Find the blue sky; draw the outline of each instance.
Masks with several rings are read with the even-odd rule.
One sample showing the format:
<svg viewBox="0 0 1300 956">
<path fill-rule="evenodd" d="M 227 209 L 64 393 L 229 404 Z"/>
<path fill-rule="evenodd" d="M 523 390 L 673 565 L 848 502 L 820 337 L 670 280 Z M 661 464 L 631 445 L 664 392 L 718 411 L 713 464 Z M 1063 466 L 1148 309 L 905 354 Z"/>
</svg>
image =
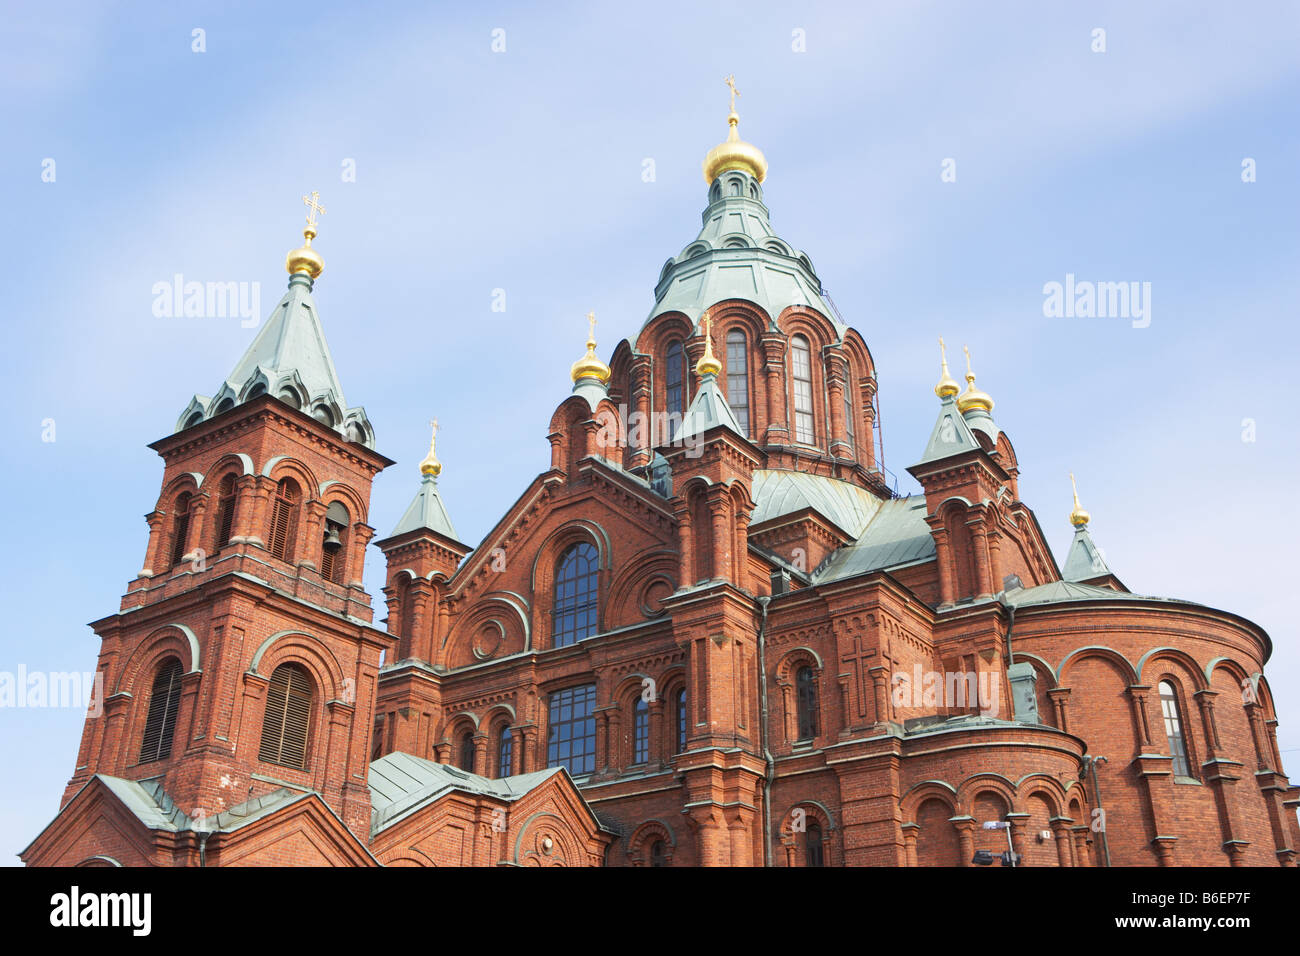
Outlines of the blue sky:
<svg viewBox="0 0 1300 956">
<path fill-rule="evenodd" d="M 1072 470 L 1110 565 L 1135 591 L 1188 598 L 1243 614 L 1270 631 L 1285 761 L 1300 768 L 1300 668 L 1285 494 L 1299 463 L 1294 403 L 1299 187 L 1300 13 L 1285 4 L 749 3 L 313 5 L 309 16 L 268 15 L 259 4 L 8 4 L 0 38 L 0 194 L 10 228 L 0 232 L 0 306 L 6 337 L 0 386 L 9 430 L 0 487 L 12 513 L 0 567 L 9 622 L 0 635 L 0 670 L 90 670 L 99 644 L 85 623 L 111 613 L 142 560 L 162 466 L 145 444 L 169 433 L 191 394 L 212 394 L 256 333 L 235 318 L 158 318 L 151 309 L 154 283 L 172 280 L 259 282 L 264 315 L 284 290 L 283 254 L 298 243 L 304 191 L 319 190 L 326 209 L 316 246 L 327 263 L 315 294 L 349 403 L 365 405 L 383 452 L 400 462 L 376 480 L 370 522 L 387 534 L 416 489 L 431 416 L 440 418 L 441 490 L 463 540 L 476 544 L 550 457 L 545 435 L 594 308 L 603 356 L 642 325 L 662 263 L 696 236 L 706 195 L 699 161 L 725 133 L 725 73 L 736 73 L 742 135 L 763 148 L 771 166 L 764 193 L 777 233 L 808 253 L 846 320 L 864 334 L 878 365 L 885 460 L 904 492 L 935 417 L 936 335 L 971 347 L 980 381 L 1022 460 L 1021 490 L 1064 561 Z M 0 710 L 0 764 L 17 774 L 0 795 L 0 858 L 18 852 L 54 814 L 75 759 L 83 716 L 78 710 Z M 1151 282 L 1151 321 L 1043 317 L 1044 283 L 1078 279 Z M 384 567 L 372 551 L 366 581 L 377 595 Z M 1241 182 L 1245 157 L 1256 160 L 1257 182 Z M 956 182 L 940 181 L 946 158 L 956 160 Z M 496 288 L 506 289 L 506 312 L 490 310 Z M 194 28 L 205 30 L 206 52 L 192 52 Z M 505 52 L 492 52 L 492 30 L 505 30 Z M 1096 27 L 1106 30 L 1106 52 L 1092 52 Z M 42 182 L 43 159 L 55 160 L 55 182 Z M 356 182 L 341 181 L 344 161 L 355 160 Z"/>
</svg>

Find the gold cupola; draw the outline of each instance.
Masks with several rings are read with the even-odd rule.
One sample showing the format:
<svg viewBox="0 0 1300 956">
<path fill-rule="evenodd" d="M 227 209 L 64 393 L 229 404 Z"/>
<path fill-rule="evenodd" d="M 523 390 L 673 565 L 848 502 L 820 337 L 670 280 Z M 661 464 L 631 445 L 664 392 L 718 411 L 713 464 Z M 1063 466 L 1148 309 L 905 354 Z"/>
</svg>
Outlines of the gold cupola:
<svg viewBox="0 0 1300 956">
<path fill-rule="evenodd" d="M 951 375 L 946 360 L 946 351 L 943 337 L 938 337 L 941 350 L 941 377 L 934 390 L 937 396 L 942 400 L 957 395 L 960 390 L 960 385 Z"/>
<path fill-rule="evenodd" d="M 286 269 L 290 275 L 304 273 L 314 280 L 323 272 L 323 259 L 311 246 L 311 240 L 317 236 L 316 220 L 317 214 L 324 214 L 326 210 L 319 202 L 319 193 L 314 191 L 309 196 L 303 195 L 303 202 L 308 207 L 307 226 L 303 231 L 304 245 L 289 252 L 286 258 Z"/>
<path fill-rule="evenodd" d="M 442 466 L 436 455 L 436 435 L 438 427 L 437 419 L 430 421 L 431 431 L 431 439 L 429 451 L 425 458 L 420 462 L 420 470 L 422 475 L 436 477 L 441 473 Z"/>
<path fill-rule="evenodd" d="M 1090 514 L 1081 507 L 1077 492 L 1077 486 L 1073 472 L 1070 475 L 1072 485 L 1074 506 L 1069 516 L 1070 523 L 1076 528 L 1081 528 L 1087 525 L 1090 520 Z"/>
<path fill-rule="evenodd" d="M 967 383 L 966 390 L 957 398 L 957 405 L 960 412 L 965 413 L 972 410 L 979 409 L 990 413 L 994 406 L 994 401 L 988 394 L 976 388 L 975 383 L 975 375 L 971 369 L 970 355 L 968 347 L 964 347 L 967 369 L 965 379 Z"/>
<path fill-rule="evenodd" d="M 761 184 L 765 178 L 768 165 L 763 153 L 759 148 L 739 138 L 738 129 L 739 117 L 735 108 L 735 99 L 738 94 L 734 81 L 734 74 L 724 79 L 730 90 L 729 132 L 726 140 L 709 151 L 703 163 L 703 172 L 706 183 L 711 184 L 723 172 L 729 170 L 739 170 L 750 174 Z"/>
<path fill-rule="evenodd" d="M 705 340 L 705 351 L 695 366 L 695 370 L 698 376 L 712 375 L 716 376 L 720 373 L 722 366 L 713 351 L 711 331 L 711 321 L 708 311 L 704 311 L 700 319 L 700 323 Z"/>
<path fill-rule="evenodd" d="M 571 368 L 571 378 L 575 384 L 584 378 L 594 378 L 603 385 L 608 383 L 612 374 L 611 370 L 596 354 L 595 349 L 597 344 L 594 336 L 594 329 L 596 322 L 593 312 L 589 312 L 587 316 L 589 323 L 589 335 L 586 345 L 587 351 Z"/>
</svg>

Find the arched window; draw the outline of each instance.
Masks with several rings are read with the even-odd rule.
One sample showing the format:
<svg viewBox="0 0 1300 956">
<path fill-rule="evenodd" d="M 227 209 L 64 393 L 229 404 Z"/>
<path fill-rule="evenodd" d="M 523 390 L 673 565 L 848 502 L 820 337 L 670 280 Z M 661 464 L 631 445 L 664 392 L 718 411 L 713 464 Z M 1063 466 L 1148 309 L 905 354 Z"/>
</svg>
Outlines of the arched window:
<svg viewBox="0 0 1300 956">
<path fill-rule="evenodd" d="M 648 705 L 643 696 L 638 696 L 634 705 L 633 722 L 633 764 L 641 764 L 647 762 L 649 758 L 649 716 Z"/>
<path fill-rule="evenodd" d="M 171 554 L 171 566 L 180 564 L 185 553 L 190 521 L 190 512 L 191 494 L 187 492 L 180 495 L 177 500 L 172 525 Z"/>
<path fill-rule="evenodd" d="M 797 441 L 809 444 L 815 443 L 816 437 L 814 422 L 811 356 L 809 344 L 806 338 L 796 335 L 791 340 L 791 361 L 795 415 L 795 437 Z"/>
<path fill-rule="evenodd" d="M 475 745 L 472 731 L 467 730 L 460 738 L 459 763 L 460 768 L 468 772 L 473 773 L 475 769 Z"/>
<path fill-rule="evenodd" d="M 339 502 L 335 501 L 329 505 L 325 518 L 325 528 L 323 534 L 321 573 L 325 579 L 335 583 L 342 583 L 345 560 L 345 546 L 350 517 L 346 508 Z"/>
<path fill-rule="evenodd" d="M 853 386 L 850 372 L 849 381 L 845 382 L 844 393 L 844 412 L 846 436 L 848 444 L 856 451 L 856 414 L 855 403 L 853 399 Z"/>
<path fill-rule="evenodd" d="M 1165 731 L 1172 760 L 1172 768 L 1175 776 L 1190 777 L 1191 773 L 1188 757 L 1188 750 L 1182 726 L 1182 721 L 1177 696 L 1173 685 L 1168 681 L 1161 681 L 1158 686 Z"/>
<path fill-rule="evenodd" d="M 594 634 L 597 627 L 598 553 L 594 545 L 583 541 L 565 551 L 558 564 L 555 581 L 555 602 L 553 618 L 553 646 L 560 647 L 571 645 Z"/>
<path fill-rule="evenodd" d="M 666 859 L 664 843 L 662 840 L 656 840 L 652 842 L 650 849 L 650 865 L 653 867 L 661 867 L 666 866 Z"/>
<path fill-rule="evenodd" d="M 746 338 L 744 332 L 738 328 L 727 332 L 726 344 L 727 400 L 745 436 L 750 435 L 749 422 L 749 394 Z"/>
<path fill-rule="evenodd" d="M 675 340 L 669 344 L 666 351 L 665 370 L 666 408 L 667 412 L 680 415 L 684 413 L 684 371 L 683 348 L 681 341 Z"/>
<path fill-rule="evenodd" d="M 308 737 L 310 729 L 313 698 L 312 683 L 305 669 L 296 664 L 281 664 L 273 673 L 267 691 L 265 711 L 259 755 L 260 760 L 300 770 L 306 769 Z"/>
<path fill-rule="evenodd" d="M 293 480 L 285 478 L 278 483 L 272 511 L 270 531 L 270 548 L 272 556 L 281 560 L 292 561 L 293 541 L 296 529 L 299 494 L 298 486 Z"/>
<path fill-rule="evenodd" d="M 686 750 L 687 732 L 688 727 L 687 720 L 686 691 L 684 687 L 678 689 L 675 696 L 675 730 L 676 752 L 681 753 Z"/>
<path fill-rule="evenodd" d="M 807 867 L 824 867 L 824 860 L 823 836 L 820 825 L 815 822 L 809 822 L 806 827 L 805 838 L 805 862 Z"/>
<path fill-rule="evenodd" d="M 139 759 L 140 764 L 161 760 L 170 757 L 180 698 L 182 669 L 180 661 L 173 657 L 164 661 L 156 672 L 151 691 Z"/>
<path fill-rule="evenodd" d="M 234 474 L 228 474 L 219 483 L 216 516 L 216 530 L 214 542 L 214 552 L 218 551 L 228 545 L 232 534 L 235 505 L 235 478 Z"/>
<path fill-rule="evenodd" d="M 513 771 L 513 747 L 511 730 L 508 725 L 503 724 L 498 728 L 497 743 L 497 760 L 498 778 L 504 778 L 510 776 Z"/>
<path fill-rule="evenodd" d="M 798 737 L 800 741 L 812 740 L 817 734 L 817 721 L 818 699 L 815 673 L 811 667 L 804 666 L 797 671 L 796 682 Z"/>
</svg>

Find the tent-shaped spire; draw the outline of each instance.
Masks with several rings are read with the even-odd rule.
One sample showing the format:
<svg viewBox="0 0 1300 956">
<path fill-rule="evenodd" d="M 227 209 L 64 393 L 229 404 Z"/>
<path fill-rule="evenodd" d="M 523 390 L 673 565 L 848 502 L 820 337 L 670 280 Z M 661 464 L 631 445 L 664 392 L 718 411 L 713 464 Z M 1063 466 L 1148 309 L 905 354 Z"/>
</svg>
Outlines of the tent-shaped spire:
<svg viewBox="0 0 1300 956">
<path fill-rule="evenodd" d="M 700 321 L 705 339 L 705 352 L 696 365 L 696 371 L 700 378 L 698 389 L 673 439 L 673 444 L 679 444 L 691 438 L 703 435 L 713 428 L 721 425 L 726 427 L 739 436 L 745 437 L 745 433 L 718 386 L 718 376 L 721 366 L 713 352 L 709 316 L 706 310 Z"/>
<path fill-rule="evenodd" d="M 323 210 L 315 193 L 303 198 L 309 208 L 304 246 L 290 252 L 285 263 L 290 275 L 287 290 L 233 370 L 212 398 L 196 395 L 177 422 L 177 432 L 265 394 L 310 414 L 323 424 L 341 433 L 346 439 L 374 447 L 373 432 L 362 408 L 348 408 L 312 295 L 313 283 L 323 269 L 323 261 L 310 244 L 316 233 L 315 215 Z"/>
<path fill-rule="evenodd" d="M 937 420 L 924 452 L 917 464 L 921 465 L 947 458 L 970 451 L 980 450 L 981 446 L 959 409 L 953 394 L 946 394 L 941 399 L 941 406 Z"/>
<path fill-rule="evenodd" d="M 1092 538 L 1086 524 L 1077 527 L 1063 568 L 1062 575 L 1065 581 L 1079 583 L 1111 574 L 1110 570 Z"/>
<path fill-rule="evenodd" d="M 436 455 L 437 420 L 430 422 L 432 430 L 430 449 L 420 466 L 422 477 L 420 489 L 389 537 L 395 537 L 412 531 L 429 530 L 453 541 L 458 541 L 452 522 L 437 489 L 437 478 L 443 468 Z"/>
</svg>

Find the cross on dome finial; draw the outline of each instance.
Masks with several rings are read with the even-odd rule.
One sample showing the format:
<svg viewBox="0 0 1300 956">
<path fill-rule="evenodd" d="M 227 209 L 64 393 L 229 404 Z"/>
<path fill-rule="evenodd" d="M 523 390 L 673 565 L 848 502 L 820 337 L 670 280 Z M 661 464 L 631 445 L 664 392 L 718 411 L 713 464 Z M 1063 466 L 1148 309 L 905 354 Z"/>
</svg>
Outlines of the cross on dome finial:
<svg viewBox="0 0 1300 956">
<path fill-rule="evenodd" d="M 600 360 L 595 351 L 597 345 L 594 334 L 596 319 L 593 311 L 588 311 L 587 316 L 589 324 L 589 334 L 586 344 L 586 353 L 571 368 L 571 378 L 575 385 L 584 378 L 591 378 L 603 385 L 608 383 L 612 375 L 610 368 Z"/>
<path fill-rule="evenodd" d="M 960 388 L 958 383 L 950 374 L 946 359 L 946 349 L 943 337 L 939 336 L 939 341 L 941 352 L 941 377 L 935 388 L 936 395 L 942 400 L 955 395 L 959 392 Z"/>
<path fill-rule="evenodd" d="M 734 73 L 723 78 L 730 92 L 730 110 L 728 118 L 729 131 L 726 141 L 716 146 L 706 155 L 703 165 L 704 179 L 710 184 L 723 172 L 734 169 L 746 172 L 760 183 L 766 178 L 767 163 L 762 151 L 752 144 L 740 140 L 738 132 L 738 117 L 735 100 L 740 93 L 735 84 Z"/>
<path fill-rule="evenodd" d="M 735 104 L 736 97 L 741 94 L 736 87 L 733 73 L 724 78 L 724 83 L 729 87 L 730 93 L 730 113 L 736 113 Z"/>
<path fill-rule="evenodd" d="M 594 347 L 595 343 L 595 337 L 594 332 L 597 321 L 594 314 L 594 310 L 587 313 L 587 317 L 589 324 L 589 346 Z"/>
<path fill-rule="evenodd" d="M 1078 496 L 1077 487 L 1073 473 L 1071 471 L 1070 476 L 1073 493 L 1074 507 L 1070 514 L 1069 519 L 1072 525 L 1077 528 L 1083 528 L 1089 523 L 1090 519 L 1089 513 L 1081 507 Z"/>
<path fill-rule="evenodd" d="M 313 280 L 318 277 L 323 269 L 323 260 L 317 252 L 311 248 L 311 240 L 317 236 L 317 216 L 325 214 L 326 210 L 319 202 L 319 193 L 315 191 L 302 197 L 302 201 L 307 207 L 306 227 L 303 231 L 304 245 L 291 251 L 286 258 L 286 269 L 291 275 L 302 273 L 308 276 Z"/>
<path fill-rule="evenodd" d="M 705 351 L 696 365 L 696 373 L 701 376 L 711 375 L 716 376 L 721 372 L 721 364 L 713 352 L 711 330 L 711 318 L 707 310 L 701 315 L 700 323 L 705 341 Z"/>
<path fill-rule="evenodd" d="M 964 414 L 969 411 L 978 409 L 984 412 L 991 412 L 994 405 L 993 399 L 986 393 L 975 387 L 975 375 L 972 370 L 969 347 L 962 345 L 965 353 L 967 370 L 965 377 L 967 384 L 966 388 L 957 399 L 958 410 Z"/>
<path fill-rule="evenodd" d="M 420 465 L 420 470 L 423 475 L 434 477 L 438 476 L 442 470 L 442 466 L 436 455 L 436 436 L 439 426 L 437 418 L 429 421 L 431 429 L 431 439 L 429 451 L 427 455 Z"/>
</svg>

